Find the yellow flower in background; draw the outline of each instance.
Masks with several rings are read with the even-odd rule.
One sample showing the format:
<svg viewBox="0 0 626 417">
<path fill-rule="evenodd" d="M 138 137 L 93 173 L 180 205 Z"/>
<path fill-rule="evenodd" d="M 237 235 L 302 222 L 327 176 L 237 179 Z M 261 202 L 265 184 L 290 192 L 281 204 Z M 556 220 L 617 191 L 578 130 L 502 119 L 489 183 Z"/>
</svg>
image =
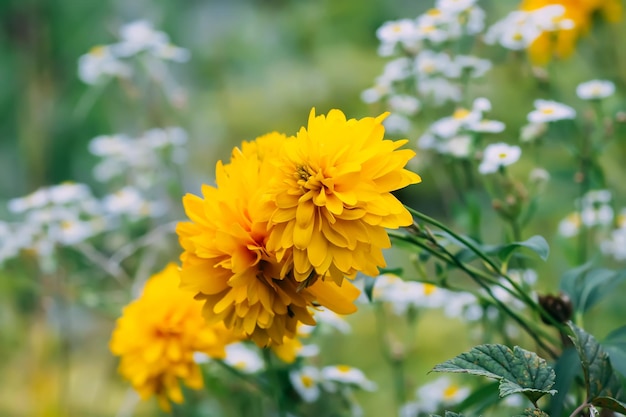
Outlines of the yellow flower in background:
<svg viewBox="0 0 626 417">
<path fill-rule="evenodd" d="M 527 50 L 532 63 L 538 65 L 545 65 L 554 57 L 563 59 L 571 56 L 575 49 L 576 43 L 580 37 L 588 33 L 592 24 L 593 16 L 598 13 L 606 20 L 610 22 L 620 21 L 622 16 L 622 7 L 621 0 L 523 0 L 519 8 L 524 11 L 532 11 L 546 6 L 558 4 L 565 8 L 564 14 L 559 19 L 570 19 L 574 24 L 573 29 L 564 29 L 553 31 L 544 31 L 530 46 Z"/>
<path fill-rule="evenodd" d="M 386 265 L 381 250 L 391 245 L 385 228 L 396 228 L 412 224 L 412 216 L 390 192 L 421 181 L 420 176 L 403 168 L 415 154 L 411 149 L 397 150 L 408 140 L 384 140 L 383 120 L 387 114 L 375 118 L 349 119 L 339 110 L 331 110 L 327 116 L 316 116 L 312 109 L 307 128 L 301 128 L 296 137 L 286 142 L 279 157 L 275 162 L 279 172 L 273 182 L 267 198 L 274 202 L 276 207 L 268 215 L 272 232 L 267 245 L 268 249 L 277 253 L 279 261 L 292 257 L 295 279 L 308 285 L 319 277 L 330 278 L 340 285 L 345 275 L 353 279 L 358 271 L 374 276 L 378 274 L 378 268 Z"/>
<path fill-rule="evenodd" d="M 235 149 L 228 165 L 218 162 L 216 170 L 216 187 L 205 185 L 202 189 L 202 197 L 187 194 L 183 199 L 184 208 L 191 222 L 178 224 L 177 232 L 184 251 L 182 255 L 181 286 L 197 293 L 196 299 L 204 300 L 204 315 L 209 323 L 224 322 L 227 327 L 243 333 L 260 346 L 283 343 L 285 337 L 294 338 L 298 323 L 315 324 L 309 308 L 316 304 L 323 305 L 340 314 L 348 314 L 357 310 L 353 303 L 360 291 L 350 284 L 339 286 L 334 283 L 322 281 L 305 289 L 293 278 L 293 264 L 288 255 L 279 260 L 267 247 L 270 231 L 266 214 L 273 202 L 265 198 L 268 184 L 275 174 L 275 165 L 269 162 L 288 140 L 284 135 L 272 133 L 250 143 L 244 143 L 241 150 Z"/>
<path fill-rule="evenodd" d="M 213 358 L 225 358 L 225 345 L 239 339 L 221 323 L 208 326 L 202 315 L 202 303 L 193 299 L 194 294 L 179 289 L 179 272 L 176 264 L 170 263 L 163 271 L 153 276 L 148 280 L 140 297 L 124 308 L 122 316 L 118 320 L 110 342 L 110 348 L 113 354 L 121 357 L 119 372 L 128 380 L 144 400 L 155 394 L 161 408 L 166 411 L 171 410 L 170 402 L 183 403 L 183 396 L 180 386 L 181 381 L 190 388 L 200 389 L 203 385 L 200 369 L 193 359 L 194 352 L 202 352 Z"/>
</svg>

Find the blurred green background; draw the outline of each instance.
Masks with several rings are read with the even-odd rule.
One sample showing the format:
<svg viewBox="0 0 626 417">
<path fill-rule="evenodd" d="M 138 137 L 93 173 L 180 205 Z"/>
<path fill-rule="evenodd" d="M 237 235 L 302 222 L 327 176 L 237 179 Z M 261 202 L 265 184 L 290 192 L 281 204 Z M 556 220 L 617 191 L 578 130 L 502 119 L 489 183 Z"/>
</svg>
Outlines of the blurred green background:
<svg viewBox="0 0 626 417">
<path fill-rule="evenodd" d="M 188 131 L 191 160 L 184 177 L 186 191 L 198 192 L 200 182 L 210 182 L 216 161 L 229 156 L 232 146 L 273 130 L 292 134 L 305 123 L 312 106 L 320 113 L 339 107 L 350 117 L 373 116 L 373 110 L 359 100 L 359 95 L 381 73 L 385 60 L 377 56 L 375 30 L 387 20 L 416 16 L 433 5 L 431 0 L 395 1 L 321 0 L 150 1 L 140 0 L 81 1 L 77 0 L 5 0 L 0 2 L 0 218 L 7 214 L 5 202 L 41 187 L 69 180 L 88 183 L 99 189 L 90 172 L 96 160 L 87 150 L 88 141 L 99 134 L 125 133 L 136 134 L 153 127 L 179 125 Z M 114 315 L 86 311 L 67 302 L 61 315 L 51 312 L 57 304 L 47 295 L 62 283 L 36 279 L 34 269 L 26 265 L 0 271 L 0 416 L 115 416 L 122 405 L 127 385 L 115 374 L 116 360 L 109 354 L 107 345 Z M 626 38 L 624 23 L 602 28 L 582 42 L 575 57 L 550 67 L 556 78 L 550 89 L 527 76 L 530 68 L 507 62 L 503 49 L 479 45 L 476 52 L 495 61 L 496 69 L 471 92 L 491 98 L 494 108 L 491 117 L 516 127 L 522 124 L 534 98 L 555 94 L 564 102 L 575 102 L 574 85 L 592 78 L 609 78 L 623 91 L 626 84 L 626 49 L 610 40 Z M 116 42 L 118 27 L 140 17 L 169 34 L 174 44 L 190 49 L 192 57 L 189 63 L 169 66 L 187 95 L 183 105 L 171 106 L 158 94 L 130 96 L 116 81 L 97 94 L 77 78 L 77 59 L 95 45 Z M 359 396 L 368 416 L 385 415 L 393 406 L 388 369 L 382 367 L 375 348 L 368 349 L 374 336 L 371 313 L 366 309 L 352 320 L 356 334 L 326 340 L 322 347 L 327 363 L 347 363 L 361 368 L 382 387 L 377 394 Z M 462 349 L 464 327 L 459 323 L 440 324 L 444 318 L 430 313 L 419 324 L 416 350 L 407 370 L 415 382 L 424 381 L 427 369 Z M 575 196 L 570 157 L 554 150 L 543 159 L 551 159 L 556 170 L 547 195 L 543 220 L 534 228 L 554 232 L 556 222 L 574 207 L 563 207 L 561 199 Z M 425 172 L 424 183 L 404 194 L 412 206 L 436 214 L 442 204 L 439 192 Z M 566 265 L 562 251 L 554 250 L 555 261 L 542 275 L 544 289 L 555 290 L 559 269 Z M 478 2 L 487 12 L 489 23 L 515 7 L 516 1 L 493 0 Z M 602 322 L 608 312 L 617 324 L 626 312 L 616 299 L 595 319 Z M 71 342 L 57 337 L 65 324 L 60 318 L 72 316 Z M 623 177 L 623 158 L 606 160 L 611 174 Z M 155 415 L 154 402 L 140 405 L 136 415 Z M 623 194 L 626 184 L 616 181 L 618 203 L 626 204 Z M 510 141 L 517 132 L 508 131 L 497 138 Z M 622 100 L 611 101 L 612 110 L 624 109 Z M 451 106 L 429 116 L 450 114 Z M 623 143 L 613 150 L 625 156 Z M 412 147 L 420 132 L 410 136 Z"/>
</svg>

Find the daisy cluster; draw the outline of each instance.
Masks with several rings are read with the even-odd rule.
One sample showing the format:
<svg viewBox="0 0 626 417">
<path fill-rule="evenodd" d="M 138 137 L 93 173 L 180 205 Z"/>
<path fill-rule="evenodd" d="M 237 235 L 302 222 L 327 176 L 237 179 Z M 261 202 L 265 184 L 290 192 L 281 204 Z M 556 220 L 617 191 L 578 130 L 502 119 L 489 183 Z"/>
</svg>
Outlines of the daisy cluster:
<svg viewBox="0 0 626 417">
<path fill-rule="evenodd" d="M 94 46 L 90 51 L 79 58 L 78 67 L 78 74 L 80 79 L 87 84 L 94 85 L 114 77 L 123 78 L 130 78 L 134 71 L 133 66 L 126 60 L 138 56 L 146 56 L 151 59 L 150 63 L 154 64 L 156 60 L 163 61 L 186 62 L 190 57 L 189 51 L 171 43 L 169 37 L 166 33 L 154 29 L 150 22 L 143 20 L 139 20 L 123 25 L 119 31 L 120 41 L 112 44 Z M 152 74 L 162 78 L 162 74 L 156 72 Z"/>
<path fill-rule="evenodd" d="M 450 101 L 457 102 L 462 98 L 461 86 L 467 79 L 483 77 L 491 67 L 491 62 L 471 55 L 457 54 L 453 55 L 446 51 L 450 45 L 460 41 L 462 37 L 473 36 L 484 30 L 484 11 L 477 5 L 475 0 L 438 0 L 434 8 L 414 19 L 403 19 L 384 23 L 377 31 L 377 36 L 380 41 L 379 52 L 381 56 L 392 58 L 386 65 L 382 74 L 377 78 L 374 86 L 361 93 L 361 99 L 367 103 L 385 103 L 393 114 L 385 123 L 391 132 L 406 133 L 410 127 L 409 118 L 418 113 L 424 99 L 437 107 Z"/>
</svg>

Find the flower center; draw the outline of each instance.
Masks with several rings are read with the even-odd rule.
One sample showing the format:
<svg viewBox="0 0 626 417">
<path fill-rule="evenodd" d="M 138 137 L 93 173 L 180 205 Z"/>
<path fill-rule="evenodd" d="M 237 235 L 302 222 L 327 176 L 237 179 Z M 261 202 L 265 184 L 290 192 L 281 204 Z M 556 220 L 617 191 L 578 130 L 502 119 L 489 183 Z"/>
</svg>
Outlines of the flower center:
<svg viewBox="0 0 626 417">
<path fill-rule="evenodd" d="M 498 154 L 499 159 L 505 159 L 507 156 L 507 154 L 503 152 L 502 152 Z"/>
<path fill-rule="evenodd" d="M 448 386 L 443 392 L 443 398 L 447 400 L 449 400 L 453 398 L 459 390 L 458 386 L 453 384 L 453 385 Z"/>
<path fill-rule="evenodd" d="M 311 388 L 314 384 L 314 379 L 307 375 L 302 375 L 301 378 L 302 384 L 307 388 Z"/>
<path fill-rule="evenodd" d="M 541 112 L 547 115 L 553 114 L 554 113 L 554 109 L 552 108 L 545 108 L 541 109 Z"/>
<path fill-rule="evenodd" d="M 469 115 L 471 113 L 466 109 L 460 108 L 455 111 L 453 115 L 453 118 L 459 120 L 459 119 L 463 119 Z"/>
<path fill-rule="evenodd" d="M 350 371 L 351 369 L 351 367 L 346 365 L 339 365 L 336 367 L 338 371 L 342 373 L 346 373 Z"/>
</svg>

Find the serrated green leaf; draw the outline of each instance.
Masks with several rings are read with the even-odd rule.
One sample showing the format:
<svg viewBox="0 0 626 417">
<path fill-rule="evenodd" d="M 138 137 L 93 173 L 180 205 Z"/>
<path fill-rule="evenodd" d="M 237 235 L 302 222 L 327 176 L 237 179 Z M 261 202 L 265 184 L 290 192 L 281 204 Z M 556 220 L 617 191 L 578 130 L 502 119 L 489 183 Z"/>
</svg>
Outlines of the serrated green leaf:
<svg viewBox="0 0 626 417">
<path fill-rule="evenodd" d="M 522 393 L 534 403 L 545 394 L 555 395 L 556 391 L 551 389 L 555 381 L 554 371 L 547 365 L 546 361 L 534 353 L 515 346 L 513 350 L 504 345 L 494 344 L 487 344 L 477 346 L 466 352 L 433 368 L 432 372 L 449 372 L 474 374 L 500 380 L 499 392 L 501 397 L 515 393 Z"/>
<path fill-rule="evenodd" d="M 571 338 L 578 352 L 583 371 L 587 393 L 587 400 L 595 405 L 594 401 L 599 398 L 610 398 L 614 400 L 618 403 L 622 398 L 622 385 L 613 370 L 609 356 L 593 336 L 571 323 L 568 323 L 574 334 Z"/>
<path fill-rule="evenodd" d="M 591 403 L 595 406 L 603 408 L 606 408 L 619 413 L 626 414 L 626 404 L 614 398 L 610 397 L 599 397 L 594 399 Z"/>
<path fill-rule="evenodd" d="M 503 261 L 507 261 L 511 256 L 515 250 L 522 247 L 527 248 L 531 250 L 537 254 L 542 260 L 546 261 L 549 255 L 549 246 L 545 238 L 539 235 L 535 235 L 524 241 L 518 242 L 514 242 L 506 245 L 501 248 L 498 253 L 498 257 Z"/>
<path fill-rule="evenodd" d="M 540 409 L 536 408 L 528 408 L 524 410 L 523 414 L 514 416 L 512 417 L 551 417 L 547 413 Z"/>
</svg>

